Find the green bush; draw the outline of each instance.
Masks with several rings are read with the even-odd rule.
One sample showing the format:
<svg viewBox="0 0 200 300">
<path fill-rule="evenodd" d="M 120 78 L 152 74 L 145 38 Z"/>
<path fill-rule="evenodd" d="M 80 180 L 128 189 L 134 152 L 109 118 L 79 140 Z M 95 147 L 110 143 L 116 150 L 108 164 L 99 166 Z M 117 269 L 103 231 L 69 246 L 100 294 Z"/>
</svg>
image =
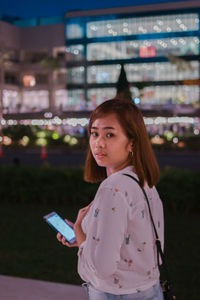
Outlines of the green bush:
<svg viewBox="0 0 200 300">
<path fill-rule="evenodd" d="M 0 201 L 13 202 L 20 202 L 24 203 L 26 202 L 56 204 L 67 203 L 71 206 L 78 206 L 87 204 L 94 196 L 97 186 L 96 184 L 90 184 L 83 181 L 83 170 L 80 168 L 73 168 L 69 169 L 65 168 L 49 168 L 19 167 L 8 166 L 0 168 L 0 179 L 1 183 L 0 188 Z"/>
<path fill-rule="evenodd" d="M 60 204 L 66 204 L 72 207 L 80 207 L 88 204 L 93 198 L 98 187 L 98 184 L 92 184 L 84 182 L 83 177 L 83 168 L 64 168 L 42 167 L 41 168 L 16 166 L 0 167 L 0 201 L 6 202 L 29 203 L 51 204 L 55 205 Z M 169 210 L 174 213 L 181 213 L 200 212 L 200 192 L 199 188 L 200 184 L 200 171 L 194 171 L 169 168 L 161 171 L 161 179 L 157 186 L 158 191 L 163 202 L 164 208 Z"/>
<path fill-rule="evenodd" d="M 200 192 L 199 188 L 200 184 L 200 171 L 194 171 L 182 169 L 169 168 L 161 171 L 161 177 L 159 182 L 157 186 L 160 196 L 163 202 L 164 207 L 174 213 L 183 213 L 196 212 L 200 212 Z"/>
</svg>

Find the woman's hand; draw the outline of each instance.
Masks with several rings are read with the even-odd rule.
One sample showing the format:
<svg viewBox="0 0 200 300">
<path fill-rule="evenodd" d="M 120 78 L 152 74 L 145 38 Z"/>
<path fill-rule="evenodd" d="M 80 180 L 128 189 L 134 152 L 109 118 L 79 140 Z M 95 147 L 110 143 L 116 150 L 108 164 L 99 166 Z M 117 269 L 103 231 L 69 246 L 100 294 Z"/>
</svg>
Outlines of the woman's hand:
<svg viewBox="0 0 200 300">
<path fill-rule="evenodd" d="M 76 221 L 74 225 L 74 229 L 76 237 L 76 239 L 78 247 L 80 247 L 81 243 L 85 241 L 86 240 L 86 236 L 82 229 L 82 228 L 81 224 L 83 219 L 89 210 L 91 205 L 92 205 L 92 201 L 89 205 L 79 210 L 78 215 Z"/>
<path fill-rule="evenodd" d="M 77 242 L 76 242 L 72 244 L 71 244 L 67 242 L 65 237 L 64 237 L 59 233 L 57 233 L 57 237 L 56 235 L 58 241 L 62 243 L 64 246 L 73 247 L 78 247 L 78 246 Z M 73 223 L 70 221 L 66 219 L 65 218 L 65 222 L 71 226 L 72 228 L 74 227 L 74 223 Z"/>
<path fill-rule="evenodd" d="M 77 242 L 76 242 L 72 244 L 68 243 L 65 238 L 66 237 L 64 237 L 59 233 L 57 233 L 57 237 L 56 235 L 58 241 L 62 243 L 64 246 L 71 247 L 78 247 L 78 246 Z"/>
<path fill-rule="evenodd" d="M 92 205 L 92 201 L 89 205 L 79 210 L 76 221 L 74 225 L 74 227 L 82 225 L 81 224 L 83 219 L 89 210 L 91 205 Z"/>
<path fill-rule="evenodd" d="M 65 237 L 64 237 L 59 233 L 57 233 L 57 240 L 63 244 L 64 246 L 71 247 L 79 247 L 82 242 L 85 241 L 86 237 L 86 236 L 83 231 L 82 228 L 81 224 L 83 219 L 87 213 L 92 203 L 92 201 L 89 205 L 79 210 L 75 224 L 70 221 L 66 219 L 65 220 L 66 224 L 67 223 L 74 229 L 76 237 L 76 242 L 72 244 L 71 244 L 67 242 Z"/>
</svg>

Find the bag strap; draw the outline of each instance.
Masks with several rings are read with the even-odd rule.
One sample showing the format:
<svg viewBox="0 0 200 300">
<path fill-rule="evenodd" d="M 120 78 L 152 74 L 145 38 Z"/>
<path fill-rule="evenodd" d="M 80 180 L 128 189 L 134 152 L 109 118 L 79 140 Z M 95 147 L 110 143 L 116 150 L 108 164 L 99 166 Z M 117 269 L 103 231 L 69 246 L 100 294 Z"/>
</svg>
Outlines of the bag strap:
<svg viewBox="0 0 200 300">
<path fill-rule="evenodd" d="M 146 200 L 148 207 L 150 217 L 151 221 L 154 231 L 156 239 L 157 257 L 157 261 L 159 270 L 161 271 L 161 266 L 159 262 L 159 255 L 160 255 L 162 262 L 162 267 L 165 273 L 167 278 L 168 279 L 163 282 L 168 284 L 167 288 L 167 290 L 165 285 L 164 284 L 164 289 L 163 291 L 164 293 L 169 291 L 169 289 L 171 290 L 171 294 L 168 296 L 172 295 L 170 299 L 176 299 L 176 297 L 173 293 L 172 289 L 172 285 L 170 283 L 170 279 L 168 270 L 165 262 L 164 255 L 159 238 L 155 225 L 152 215 L 149 202 L 147 195 L 145 191 L 140 185 L 139 180 L 137 180 L 134 176 L 127 174 L 122 174 L 131 178 L 139 185 L 142 190 Z"/>
<path fill-rule="evenodd" d="M 138 180 L 133 176 L 128 174 L 122 174 L 131 178 L 138 184 L 143 192 L 144 195 L 147 203 L 150 217 L 153 228 L 155 234 L 156 240 L 157 254 L 157 260 L 158 266 L 160 269 L 159 256 L 160 255 L 162 262 L 164 268 L 168 275 L 168 272 L 165 265 L 165 261 L 164 254 L 162 250 L 161 243 L 156 229 L 154 221 L 152 215 L 148 198 L 146 193 L 144 189 L 142 188 L 141 187 Z"/>
</svg>

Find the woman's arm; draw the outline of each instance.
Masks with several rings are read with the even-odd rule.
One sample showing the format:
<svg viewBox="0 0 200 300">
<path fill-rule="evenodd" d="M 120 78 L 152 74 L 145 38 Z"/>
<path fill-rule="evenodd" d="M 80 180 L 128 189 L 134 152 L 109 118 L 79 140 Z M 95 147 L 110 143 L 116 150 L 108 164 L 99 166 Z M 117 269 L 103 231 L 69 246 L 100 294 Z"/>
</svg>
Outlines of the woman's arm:
<svg viewBox="0 0 200 300">
<path fill-rule="evenodd" d="M 74 247 L 78 246 L 78 248 L 81 244 L 81 243 L 85 241 L 86 237 L 85 233 L 83 232 L 81 224 L 83 219 L 87 213 L 92 203 L 92 201 L 89 205 L 79 210 L 77 218 L 75 223 L 74 224 L 70 222 L 75 232 L 76 238 L 76 243 L 72 244 L 70 244 L 66 241 L 65 237 L 63 237 L 59 232 L 57 235 L 57 239 L 64 245 L 70 247 Z M 67 223 L 70 223 L 68 222 L 70 221 L 66 220 Z"/>
<path fill-rule="evenodd" d="M 127 205 L 123 195 L 118 189 L 104 188 L 99 193 L 97 198 L 95 198 L 94 214 L 90 216 L 90 221 L 88 226 L 86 242 L 81 245 L 79 249 L 79 269 L 80 273 L 87 268 L 96 272 L 100 278 L 106 278 L 116 271 L 118 261 L 120 260 L 120 249 L 125 237 L 125 233 L 127 226 Z"/>
</svg>

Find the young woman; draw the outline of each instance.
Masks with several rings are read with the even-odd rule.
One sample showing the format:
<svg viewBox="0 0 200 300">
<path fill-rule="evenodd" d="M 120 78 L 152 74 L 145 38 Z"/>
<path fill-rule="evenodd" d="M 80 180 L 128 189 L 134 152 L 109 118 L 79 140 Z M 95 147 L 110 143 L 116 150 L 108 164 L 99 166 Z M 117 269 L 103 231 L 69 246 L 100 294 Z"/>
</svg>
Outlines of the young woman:
<svg viewBox="0 0 200 300">
<path fill-rule="evenodd" d="M 115 99 L 111 99 L 98 106 L 91 115 L 89 126 L 89 148 L 86 161 L 84 177 L 86 181 L 93 182 L 102 181 L 92 203 L 79 211 L 74 227 L 77 242 L 75 246 L 79 246 L 78 257 L 78 272 L 82 279 L 87 283 L 89 299 L 94 300 L 118 299 L 129 300 L 162 300 L 163 296 L 159 281 L 159 271 L 157 261 L 157 255 L 154 232 L 152 227 L 147 204 L 141 188 L 145 188 L 149 201 L 154 221 L 163 247 L 163 208 L 155 186 L 159 179 L 159 170 L 148 136 L 142 115 L 136 106 L 130 102 Z M 65 246 L 70 246 L 59 233 L 57 237 Z M 123 174 L 129 174 L 139 180 L 140 187 L 135 181 Z"/>
</svg>

